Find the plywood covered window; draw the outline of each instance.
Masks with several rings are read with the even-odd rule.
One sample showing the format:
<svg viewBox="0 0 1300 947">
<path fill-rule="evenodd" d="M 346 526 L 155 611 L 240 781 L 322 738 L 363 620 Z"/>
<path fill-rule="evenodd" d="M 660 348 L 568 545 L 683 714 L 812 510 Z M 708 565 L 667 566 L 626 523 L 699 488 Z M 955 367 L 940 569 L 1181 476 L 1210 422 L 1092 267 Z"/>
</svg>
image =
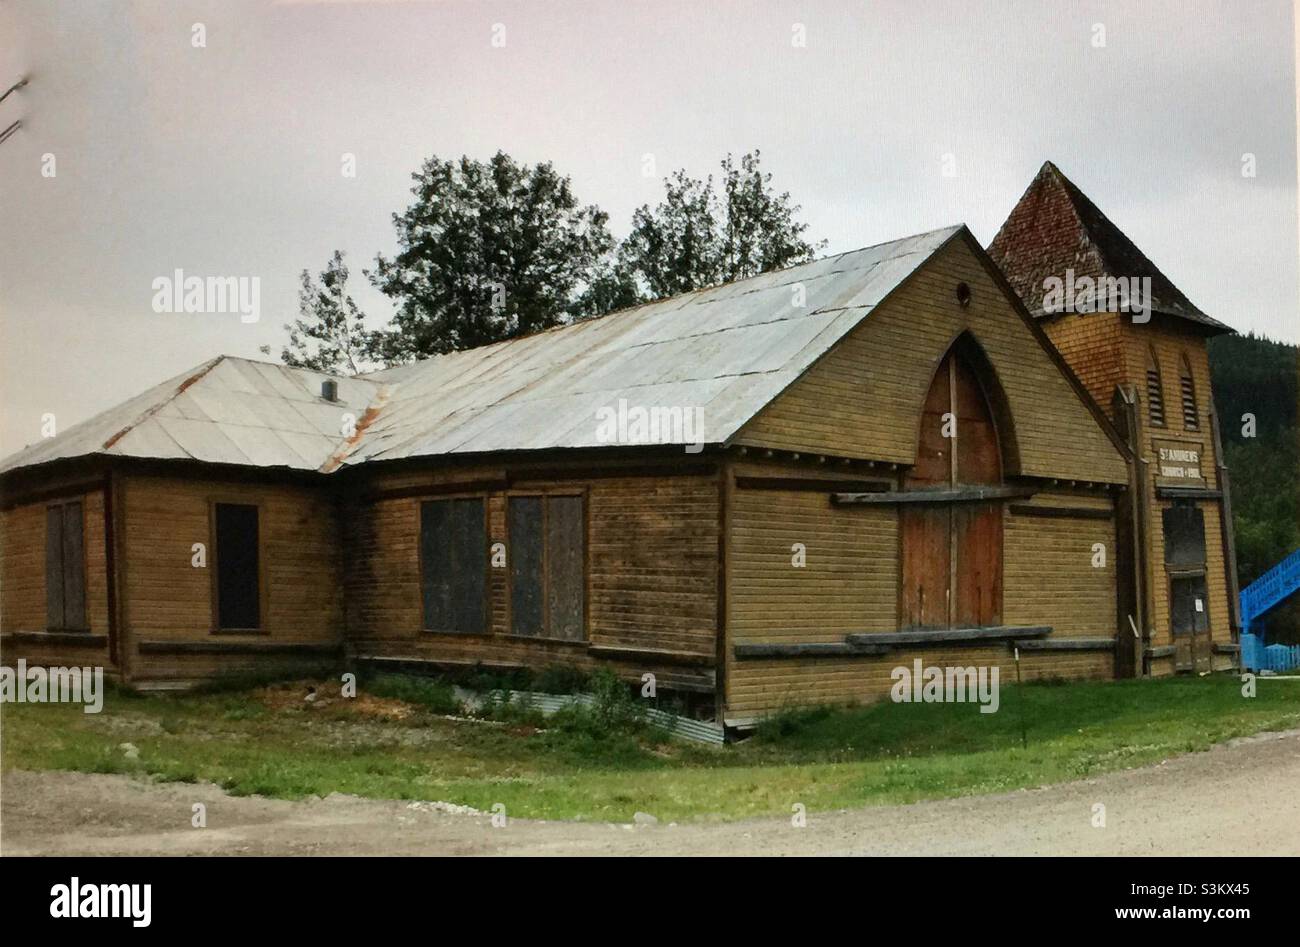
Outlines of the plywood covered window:
<svg viewBox="0 0 1300 947">
<path fill-rule="evenodd" d="M 45 561 L 47 628 L 54 630 L 87 630 L 85 596 L 84 530 L 83 507 L 81 501 L 76 501 L 47 506 L 46 554 Z"/>
<path fill-rule="evenodd" d="M 1165 426 L 1165 409 L 1162 380 L 1159 366 L 1154 349 L 1149 347 L 1147 354 L 1146 381 L 1149 422 L 1155 426 Z"/>
<path fill-rule="evenodd" d="M 510 599 L 511 633 L 518 635 L 573 640 L 585 640 L 585 504 L 582 495 L 549 496 L 510 496 L 508 503 L 508 560 L 510 564 Z"/>
<path fill-rule="evenodd" d="M 420 544 L 423 626 L 426 631 L 482 634 L 487 631 L 487 586 L 488 550 L 484 500 L 480 498 L 458 498 L 421 502 Z"/>
<path fill-rule="evenodd" d="M 1162 512 L 1162 529 L 1164 536 L 1165 564 L 1171 568 L 1180 569 L 1203 567 L 1206 562 L 1205 528 L 1203 510 L 1191 503 L 1176 503 Z"/>
<path fill-rule="evenodd" d="M 900 624 L 906 628 L 982 627 L 1001 623 L 1002 585 L 1002 502 L 937 502 L 933 503 L 907 503 L 900 508 L 902 594 Z M 1003 476 L 997 426 L 973 359 L 954 349 L 943 360 L 934 377 L 923 408 L 916 463 L 905 480 L 905 490 L 951 490 L 963 485 L 999 484 Z"/>
<path fill-rule="evenodd" d="M 261 628 L 261 600 L 259 507 L 253 504 L 215 503 L 214 508 L 215 532 L 215 563 L 217 595 L 217 627 L 221 630 L 257 630 Z"/>
<path fill-rule="evenodd" d="M 1185 354 L 1180 358 L 1180 390 L 1184 430 L 1195 431 L 1199 429 L 1199 418 L 1196 399 L 1195 385 L 1188 360 Z"/>
</svg>

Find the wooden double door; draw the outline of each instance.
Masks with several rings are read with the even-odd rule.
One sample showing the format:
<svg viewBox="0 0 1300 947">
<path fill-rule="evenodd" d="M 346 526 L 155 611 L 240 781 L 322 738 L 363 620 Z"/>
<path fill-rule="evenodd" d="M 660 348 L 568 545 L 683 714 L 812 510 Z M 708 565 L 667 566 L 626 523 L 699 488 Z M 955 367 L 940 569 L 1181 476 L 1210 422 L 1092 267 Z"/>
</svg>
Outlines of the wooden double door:
<svg viewBox="0 0 1300 947">
<path fill-rule="evenodd" d="M 916 462 L 904 483 L 904 490 L 936 492 L 936 502 L 906 502 L 900 506 L 901 573 L 900 623 L 903 628 L 926 629 L 991 626 L 1001 624 L 1003 502 L 951 499 L 958 487 L 1001 484 L 1002 466 L 997 429 L 985 390 L 970 360 L 954 350 L 947 355 L 936 372 L 923 409 Z"/>
</svg>

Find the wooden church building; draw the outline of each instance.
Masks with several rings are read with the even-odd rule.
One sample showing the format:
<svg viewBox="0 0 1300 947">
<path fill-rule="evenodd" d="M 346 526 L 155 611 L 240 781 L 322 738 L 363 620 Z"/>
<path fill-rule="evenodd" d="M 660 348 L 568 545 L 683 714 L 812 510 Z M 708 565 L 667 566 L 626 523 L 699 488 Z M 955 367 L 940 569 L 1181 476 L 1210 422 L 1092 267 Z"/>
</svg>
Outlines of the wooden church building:
<svg viewBox="0 0 1300 947">
<path fill-rule="evenodd" d="M 427 672 L 458 666 L 607 666 L 632 681 L 646 674 L 735 726 L 787 706 L 882 698 L 898 665 L 997 665 L 1009 676 L 1017 650 L 1025 678 L 1134 676 L 1233 664 L 1232 569 L 1226 476 L 1219 463 L 1203 338 L 1225 328 L 1197 310 L 1054 167 L 1046 164 L 987 252 L 963 225 L 946 228 L 500 343 L 351 378 L 222 356 L 8 459 L 0 468 L 0 659 L 97 666 L 138 687 L 184 686 L 220 673 L 349 664 Z M 1046 314 L 1043 280 L 1068 268 L 1092 275 L 1151 276 L 1155 315 L 1143 325 L 1120 313 Z"/>
<path fill-rule="evenodd" d="M 1135 545 L 1134 639 L 1142 643 L 1135 661 L 1149 674 L 1235 667 L 1240 619 L 1228 473 L 1224 463 L 1212 392 L 1206 339 L 1233 330 L 1202 312 L 1051 162 L 1046 162 L 994 239 L 988 251 L 1067 363 L 1120 432 L 1134 460 L 1128 502 Z M 1076 303 L 1072 310 L 1045 311 L 1045 285 L 1053 275 L 1062 280 L 1070 273 L 1076 285 L 1089 278 L 1094 289 L 1120 281 L 1144 280 L 1142 306 L 1112 307 Z"/>
</svg>

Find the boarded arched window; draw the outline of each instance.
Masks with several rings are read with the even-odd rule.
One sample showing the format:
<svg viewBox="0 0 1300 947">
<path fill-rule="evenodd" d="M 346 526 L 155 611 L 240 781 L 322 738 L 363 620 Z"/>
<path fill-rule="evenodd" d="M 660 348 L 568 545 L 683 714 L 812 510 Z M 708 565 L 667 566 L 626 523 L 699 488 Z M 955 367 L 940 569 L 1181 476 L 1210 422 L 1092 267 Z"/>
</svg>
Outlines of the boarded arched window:
<svg viewBox="0 0 1300 947">
<path fill-rule="evenodd" d="M 904 489 L 936 492 L 936 502 L 907 502 L 900 509 L 902 591 L 899 623 L 906 628 L 940 628 L 989 626 L 1000 624 L 1002 595 L 1002 504 L 998 501 L 975 502 L 957 498 L 963 486 L 995 484 L 1002 482 L 1002 455 L 993 411 L 974 359 L 964 356 L 959 345 L 943 359 L 932 381 L 923 406 L 916 462 L 904 481 Z"/>
<path fill-rule="evenodd" d="M 1165 426 L 1165 411 L 1162 381 L 1159 366 L 1154 349 L 1149 346 L 1147 354 L 1146 382 L 1149 422 L 1155 426 Z"/>
<path fill-rule="evenodd" d="M 1195 386 L 1189 362 L 1185 353 L 1180 358 L 1180 391 L 1184 430 L 1195 431 L 1199 429 L 1199 418 L 1196 400 Z"/>
</svg>

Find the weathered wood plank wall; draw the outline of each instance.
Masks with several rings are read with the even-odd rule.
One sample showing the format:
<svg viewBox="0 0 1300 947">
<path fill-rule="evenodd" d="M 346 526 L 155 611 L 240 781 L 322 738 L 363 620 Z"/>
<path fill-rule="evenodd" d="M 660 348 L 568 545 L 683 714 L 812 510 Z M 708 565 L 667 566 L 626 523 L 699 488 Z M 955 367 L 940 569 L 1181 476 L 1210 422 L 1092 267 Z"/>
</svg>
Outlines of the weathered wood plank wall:
<svg viewBox="0 0 1300 947">
<path fill-rule="evenodd" d="M 585 477 L 589 463 L 569 477 L 535 476 L 525 468 L 435 470 L 379 475 L 368 480 L 365 495 L 347 503 L 348 555 L 345 565 L 348 638 L 357 655 L 457 664 L 524 665 L 568 664 L 589 668 L 611 660 L 623 674 L 657 673 L 662 683 L 700 689 L 712 684 L 717 622 L 718 484 L 716 474 L 638 474 Z M 580 493 L 585 497 L 587 524 L 587 641 L 548 640 L 511 634 L 508 568 L 489 569 L 489 631 L 481 636 L 421 631 L 416 543 L 421 496 L 457 496 L 456 484 L 468 485 L 467 495 L 487 496 L 489 543 L 509 544 L 506 522 L 507 496 Z M 400 491 L 403 495 L 384 499 L 384 491 Z"/>
<path fill-rule="evenodd" d="M 195 679 L 221 672 L 269 671 L 301 661 L 319 662 L 323 654 L 306 650 L 301 654 L 267 649 L 288 645 L 318 646 L 339 644 L 342 639 L 341 548 L 331 498 L 326 490 L 300 486 L 125 476 L 122 493 L 126 563 L 124 578 L 124 639 L 129 649 L 129 670 L 133 680 Z M 258 634 L 215 633 L 213 570 L 216 563 L 210 506 L 218 501 L 257 504 L 260 508 L 262 627 Z M 207 568 L 192 566 L 194 543 L 207 544 Z M 213 646 L 213 653 L 185 653 L 183 647 L 197 643 Z M 247 648 L 243 653 L 219 653 L 219 648 Z"/>
<path fill-rule="evenodd" d="M 0 588 L 3 592 L 3 605 L 0 611 L 0 657 L 7 665 L 23 657 L 29 664 L 103 666 L 110 675 L 117 670 L 109 652 L 107 636 L 109 628 L 109 598 L 107 586 L 104 492 L 102 486 L 85 487 L 86 475 L 51 477 L 41 485 L 44 492 L 58 495 L 0 510 Z M 63 645 L 36 635 L 47 630 L 46 597 L 46 537 L 48 504 L 75 501 L 82 503 L 84 529 L 83 541 L 87 642 Z"/>
</svg>

